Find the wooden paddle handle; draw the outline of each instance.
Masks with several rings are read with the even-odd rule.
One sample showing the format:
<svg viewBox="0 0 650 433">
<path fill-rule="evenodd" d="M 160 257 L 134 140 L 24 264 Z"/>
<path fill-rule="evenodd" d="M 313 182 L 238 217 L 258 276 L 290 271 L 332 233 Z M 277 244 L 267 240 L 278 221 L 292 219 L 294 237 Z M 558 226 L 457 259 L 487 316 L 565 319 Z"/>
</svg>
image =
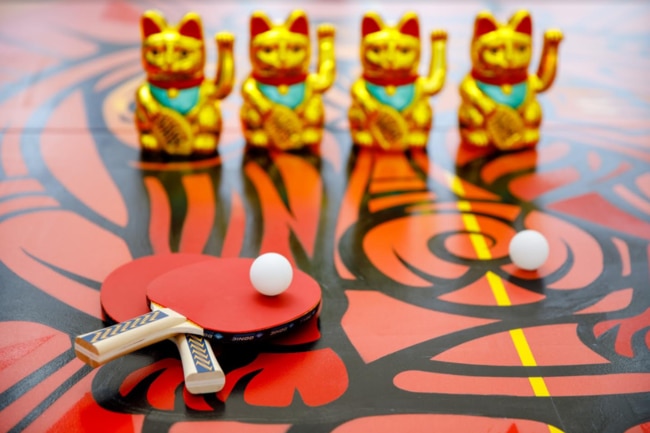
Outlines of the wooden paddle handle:
<svg viewBox="0 0 650 433">
<path fill-rule="evenodd" d="M 198 394 L 216 392 L 221 390 L 225 384 L 225 375 L 219 364 L 209 343 L 205 338 L 197 335 L 187 334 L 178 334 L 173 339 L 177 346 L 181 357 L 185 380 L 185 385 L 188 391 L 193 394 Z"/>
<path fill-rule="evenodd" d="M 132 352 L 138 349 L 170 337 L 182 331 L 173 328 L 187 322 L 185 317 L 169 309 L 164 308 L 155 310 L 125 322 L 75 337 L 75 352 L 78 358 L 90 365 L 96 367 L 118 357 Z"/>
</svg>

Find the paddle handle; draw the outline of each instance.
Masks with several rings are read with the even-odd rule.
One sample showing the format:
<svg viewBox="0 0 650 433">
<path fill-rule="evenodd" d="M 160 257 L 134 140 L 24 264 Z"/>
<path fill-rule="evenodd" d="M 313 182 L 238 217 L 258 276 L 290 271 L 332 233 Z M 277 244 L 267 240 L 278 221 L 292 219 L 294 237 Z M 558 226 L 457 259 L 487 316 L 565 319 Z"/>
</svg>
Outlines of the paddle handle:
<svg viewBox="0 0 650 433">
<path fill-rule="evenodd" d="M 90 365 L 96 367 L 118 357 L 167 338 L 179 333 L 179 330 L 173 328 L 188 322 L 185 317 L 169 309 L 164 308 L 155 310 L 127 321 L 105 328 L 77 336 L 75 340 L 75 352 L 78 358 Z"/>
<path fill-rule="evenodd" d="M 184 373 L 185 385 L 188 391 L 193 394 L 198 394 L 216 392 L 222 389 L 225 384 L 225 375 L 215 356 L 211 346 L 207 340 L 201 336 L 189 334 L 179 334 L 173 338 L 180 354 Z"/>
</svg>

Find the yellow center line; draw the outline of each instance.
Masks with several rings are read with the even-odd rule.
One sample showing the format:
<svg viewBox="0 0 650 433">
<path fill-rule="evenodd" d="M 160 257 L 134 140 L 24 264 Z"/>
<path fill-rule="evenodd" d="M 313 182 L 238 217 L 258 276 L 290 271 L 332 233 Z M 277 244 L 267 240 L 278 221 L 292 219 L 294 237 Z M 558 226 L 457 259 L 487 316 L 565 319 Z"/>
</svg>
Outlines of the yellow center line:
<svg viewBox="0 0 650 433">
<path fill-rule="evenodd" d="M 471 203 L 466 200 L 458 200 L 457 205 L 458 210 L 462 213 L 461 217 L 465 228 L 469 232 L 469 238 L 479 260 L 488 260 L 492 258 L 490 251 L 485 238 L 481 233 L 478 220 L 472 212 Z M 534 368 L 537 364 L 523 330 L 519 328 L 510 330 L 509 334 L 523 366 Z M 502 279 L 495 273 L 488 271 L 485 276 L 498 306 L 511 306 L 512 304 Z M 528 377 L 535 396 L 540 397 L 551 397 L 543 377 Z M 450 173 L 446 173 L 450 188 L 460 197 L 465 197 L 465 191 L 459 178 Z M 562 433 L 562 431 L 547 423 L 550 433 Z"/>
</svg>

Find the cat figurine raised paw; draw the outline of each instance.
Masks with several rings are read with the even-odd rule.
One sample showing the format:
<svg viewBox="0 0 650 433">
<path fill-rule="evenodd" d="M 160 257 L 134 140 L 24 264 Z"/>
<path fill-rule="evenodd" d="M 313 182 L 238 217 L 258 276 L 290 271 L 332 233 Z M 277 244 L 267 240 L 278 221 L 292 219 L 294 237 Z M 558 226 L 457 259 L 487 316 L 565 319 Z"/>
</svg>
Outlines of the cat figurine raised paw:
<svg viewBox="0 0 650 433">
<path fill-rule="evenodd" d="M 535 96 L 548 89 L 556 78 L 558 47 L 562 39 L 562 31 L 555 29 L 545 31 L 539 69 L 536 74 L 528 74 L 532 53 L 532 20 L 528 11 L 520 10 L 513 15 L 507 24 L 501 24 L 488 12 L 481 12 L 476 17 L 471 45 L 472 70 L 464 79 L 460 86 L 461 103 L 458 113 L 459 126 L 462 145 L 472 148 L 485 148 L 492 147 L 500 151 L 506 151 L 534 147 L 540 139 L 539 130 L 542 118 L 542 109 Z"/>
<path fill-rule="evenodd" d="M 399 151 L 414 148 L 426 149 L 433 118 L 433 111 L 428 99 L 443 89 L 446 73 L 446 51 L 447 33 L 443 30 L 435 30 L 430 33 L 431 47 L 431 58 L 428 76 L 420 76 L 418 71 L 421 51 L 420 27 L 417 15 L 411 12 L 404 14 L 396 26 L 385 25 L 378 13 L 368 12 L 363 17 L 361 29 L 362 40 L 360 50 L 362 69 L 362 76 L 352 85 L 351 92 L 352 103 L 348 112 L 352 140 L 356 146 Z"/>
<path fill-rule="evenodd" d="M 222 127 L 220 101 L 230 93 L 234 84 L 233 35 L 224 31 L 214 36 L 219 54 L 215 81 L 204 78 L 204 69 L 206 58 L 201 18 L 195 13 L 187 13 L 177 26 L 168 25 L 163 15 L 156 11 L 146 11 L 141 18 L 142 44 L 142 62 L 147 78 L 146 82 L 139 86 L 136 92 L 135 124 L 139 132 L 139 140 L 144 158 L 181 159 L 210 157 L 216 155 Z"/>
<path fill-rule="evenodd" d="M 243 133 L 248 146 L 252 148 L 269 148 L 283 150 L 313 149 L 318 147 L 322 139 L 325 115 L 322 94 L 330 88 L 334 82 L 336 69 L 334 49 L 335 28 L 327 24 L 320 25 L 317 30 L 318 40 L 318 72 L 310 73 L 311 48 L 308 18 L 302 10 L 294 10 L 283 24 L 275 24 L 262 12 L 254 12 L 250 19 L 250 43 L 249 52 L 252 71 L 241 87 L 243 102 L 240 112 Z"/>
</svg>

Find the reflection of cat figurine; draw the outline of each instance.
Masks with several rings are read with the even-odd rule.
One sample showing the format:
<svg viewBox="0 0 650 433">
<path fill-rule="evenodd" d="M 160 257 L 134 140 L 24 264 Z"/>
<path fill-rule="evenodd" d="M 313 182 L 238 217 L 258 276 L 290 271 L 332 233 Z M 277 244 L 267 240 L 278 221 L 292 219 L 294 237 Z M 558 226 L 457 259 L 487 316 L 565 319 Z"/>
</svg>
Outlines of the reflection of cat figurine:
<svg viewBox="0 0 650 433">
<path fill-rule="evenodd" d="M 447 33 L 443 30 L 435 30 L 431 32 L 432 53 L 428 76 L 420 77 L 418 73 L 421 48 L 418 16 L 414 13 L 406 13 L 395 27 L 385 25 L 379 15 L 370 11 L 364 15 L 362 22 L 362 39 L 360 52 L 363 74 L 351 87 L 352 104 L 349 110 L 350 127 L 353 141 L 358 146 L 389 149 L 424 148 L 427 142 L 432 123 L 433 113 L 428 98 L 439 92 L 444 85 L 446 72 L 446 47 Z"/>
<path fill-rule="evenodd" d="M 303 11 L 297 10 L 291 13 L 284 24 L 274 25 L 263 12 L 254 12 L 250 19 L 250 43 L 249 52 L 252 70 L 242 87 L 243 104 L 240 111 L 243 133 L 248 144 L 253 147 L 269 147 L 287 150 L 318 145 L 322 139 L 324 120 L 324 108 L 321 95 L 333 84 L 335 78 L 334 27 L 324 24 L 318 27 L 319 60 L 317 73 L 309 73 L 311 55 L 308 18 Z"/>
<path fill-rule="evenodd" d="M 201 19 L 196 13 L 187 13 L 177 27 L 169 26 L 158 11 L 146 11 L 141 18 L 142 42 L 142 61 L 148 80 L 138 88 L 136 94 L 136 126 L 140 133 L 140 146 L 145 153 L 184 157 L 212 155 L 216 152 L 222 125 L 219 101 L 229 94 L 234 84 L 233 37 L 230 33 L 220 33 L 215 36 L 219 58 L 215 82 L 204 78 L 205 52 Z"/>
<path fill-rule="evenodd" d="M 523 10 L 515 13 L 507 24 L 499 24 L 489 12 L 481 12 L 476 17 L 471 47 L 472 70 L 464 79 L 460 87 L 460 93 L 463 101 L 459 109 L 459 122 L 462 144 L 481 147 L 495 146 L 501 150 L 511 150 L 535 146 L 539 139 L 539 128 L 542 116 L 541 108 L 534 95 L 548 89 L 554 81 L 557 65 L 558 47 L 563 35 L 559 30 L 549 30 L 545 33 L 541 59 L 537 74 L 527 74 L 532 52 L 532 21 L 528 12 Z"/>
</svg>

